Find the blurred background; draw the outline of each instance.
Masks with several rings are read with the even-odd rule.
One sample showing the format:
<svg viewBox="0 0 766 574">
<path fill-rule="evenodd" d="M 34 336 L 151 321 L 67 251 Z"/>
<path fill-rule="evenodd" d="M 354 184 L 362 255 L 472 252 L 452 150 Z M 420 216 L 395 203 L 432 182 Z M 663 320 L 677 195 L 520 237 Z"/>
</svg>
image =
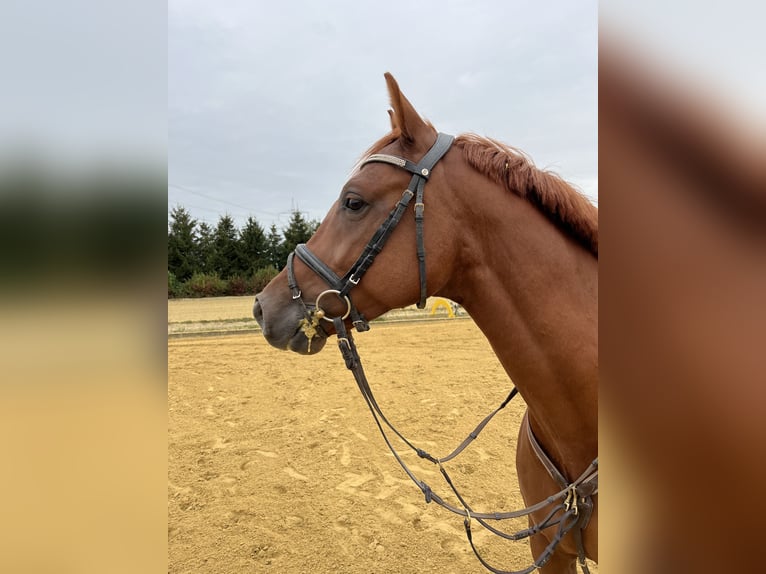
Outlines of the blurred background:
<svg viewBox="0 0 766 574">
<path fill-rule="evenodd" d="M 669 2 L 630 3 L 616 1 L 599 4 L 599 53 L 600 312 L 601 520 L 608 526 L 601 540 L 602 566 L 616 572 L 756 572 L 764 569 L 757 554 L 759 520 L 765 509 L 759 491 L 766 476 L 763 460 L 766 432 L 763 342 L 766 338 L 766 250 L 766 77 L 762 72 L 766 38 L 759 30 L 766 14 L 765 6 L 747 2 L 717 3 Z"/>
<path fill-rule="evenodd" d="M 4 448 L 0 488 L 0 572 L 161 572 L 165 567 L 166 464 L 165 317 L 166 158 L 167 124 L 166 5 L 153 2 L 19 2 L 12 0 L 0 8 L 0 300 L 0 427 Z"/>
</svg>

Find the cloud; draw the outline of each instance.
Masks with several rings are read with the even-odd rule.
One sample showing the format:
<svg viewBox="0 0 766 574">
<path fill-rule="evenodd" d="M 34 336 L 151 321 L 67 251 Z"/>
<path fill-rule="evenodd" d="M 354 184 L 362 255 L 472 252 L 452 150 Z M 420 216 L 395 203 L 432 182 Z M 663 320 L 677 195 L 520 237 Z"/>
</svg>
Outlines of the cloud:
<svg viewBox="0 0 766 574">
<path fill-rule="evenodd" d="M 388 130 L 388 99 L 382 74 L 391 70 L 415 107 L 441 130 L 457 133 L 471 131 L 492 136 L 527 151 L 539 165 L 555 163 L 560 175 L 597 178 L 596 146 L 597 26 L 595 2 L 575 8 L 564 2 L 555 7 L 501 2 L 406 2 L 394 0 L 382 10 L 376 5 L 338 1 L 279 4 L 176 2 L 169 3 L 168 82 L 170 184 L 197 188 L 209 196 L 277 214 L 297 204 L 309 217 L 321 219 L 337 195 L 354 162 L 369 145 Z M 196 196 L 193 203 L 206 207 L 205 219 L 215 219 L 215 208 L 225 213 L 228 205 Z M 182 204 L 187 198 L 180 192 L 171 197 Z M 265 215 L 260 223 L 272 223 Z M 241 222 L 246 214 L 234 215 Z"/>
</svg>

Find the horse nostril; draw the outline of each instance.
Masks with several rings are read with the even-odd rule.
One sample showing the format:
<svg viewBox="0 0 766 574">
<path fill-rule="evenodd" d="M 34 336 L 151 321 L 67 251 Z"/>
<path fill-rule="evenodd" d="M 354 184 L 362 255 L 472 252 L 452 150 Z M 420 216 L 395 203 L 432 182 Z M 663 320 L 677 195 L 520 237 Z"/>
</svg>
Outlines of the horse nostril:
<svg viewBox="0 0 766 574">
<path fill-rule="evenodd" d="M 260 324 L 262 324 L 263 318 L 263 311 L 259 301 L 256 297 L 253 309 L 253 315 L 256 321 Z"/>
</svg>

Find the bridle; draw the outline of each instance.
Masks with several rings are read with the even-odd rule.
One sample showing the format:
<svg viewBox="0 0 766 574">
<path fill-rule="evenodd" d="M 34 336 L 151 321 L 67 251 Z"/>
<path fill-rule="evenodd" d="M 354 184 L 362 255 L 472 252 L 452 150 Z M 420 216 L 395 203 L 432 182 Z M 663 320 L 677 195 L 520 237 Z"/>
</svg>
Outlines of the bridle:
<svg viewBox="0 0 766 574">
<path fill-rule="evenodd" d="M 415 446 L 390 423 L 381 410 L 367 381 L 355 343 L 345 324 L 347 317 L 358 331 L 369 331 L 369 324 L 352 302 L 349 292 L 356 286 L 372 264 L 414 198 L 416 242 L 420 281 L 420 297 L 416 307 L 424 309 L 427 296 L 425 253 L 423 234 L 424 207 L 424 188 L 434 166 L 450 150 L 454 137 L 439 132 L 436 141 L 418 164 L 396 156 L 375 153 L 363 160 L 360 167 L 372 162 L 387 163 L 406 170 L 412 174 L 410 183 L 395 206 L 374 234 L 359 257 L 343 277 L 339 276 L 304 244 L 298 244 L 287 260 L 288 285 L 294 298 L 303 306 L 305 317 L 300 324 L 310 343 L 322 320 L 333 323 L 338 339 L 338 344 L 347 368 L 351 371 L 388 448 L 405 472 L 421 490 L 427 503 L 435 502 L 449 511 L 464 517 L 464 525 L 470 545 L 482 565 L 495 574 L 528 574 L 546 564 L 566 534 L 574 529 L 580 566 L 585 574 L 589 574 L 582 539 L 582 532 L 589 521 L 593 506 L 592 499 L 598 488 L 598 458 L 574 481 L 569 483 L 542 451 L 528 427 L 527 431 L 536 453 L 548 472 L 563 487 L 559 492 L 534 505 L 512 512 L 490 513 L 474 512 L 458 491 L 443 464 L 458 456 L 479 434 L 494 416 L 508 404 L 518 392 L 514 387 L 505 400 L 479 424 L 453 452 L 446 456 L 438 458 Z M 558 524 L 554 538 L 531 566 L 519 571 L 506 571 L 497 569 L 488 564 L 474 545 L 471 528 L 472 518 L 491 532 L 508 540 L 521 540 Z M 387 427 L 421 458 L 435 464 L 463 508 L 455 507 L 433 492 L 429 485 L 416 477 L 390 442 L 383 425 Z M 305 303 L 294 274 L 294 260 L 296 256 L 331 287 L 320 293 L 312 306 Z M 543 520 L 522 531 L 511 533 L 501 531 L 487 522 L 518 518 L 529 515 L 545 508 L 551 509 Z M 346 304 L 346 310 L 341 316 L 329 317 L 320 305 L 322 298 L 333 293 Z"/>
<path fill-rule="evenodd" d="M 299 244 L 287 259 L 288 282 L 294 299 L 301 299 L 301 292 L 296 283 L 293 267 L 295 255 L 332 288 L 319 294 L 314 307 L 321 310 L 320 301 L 325 295 L 333 293 L 347 304 L 347 311 L 342 318 L 351 317 L 352 324 L 359 331 L 365 331 L 370 328 L 363 315 L 357 310 L 350 297 L 350 292 L 360 281 L 384 246 L 390 235 L 398 224 L 413 198 L 415 202 L 414 206 L 416 229 L 416 240 L 420 282 L 420 298 L 417 306 L 421 309 L 425 307 L 427 295 L 425 251 L 423 235 L 424 207 L 424 187 L 430 176 L 434 165 L 448 152 L 455 137 L 439 132 L 436 141 L 420 162 L 416 164 L 405 159 L 385 154 L 373 154 L 363 160 L 359 167 L 375 162 L 391 164 L 410 172 L 412 176 L 408 186 L 399 201 L 372 237 L 361 254 L 344 276 L 340 277 L 304 244 Z M 323 315 L 324 320 L 331 321 L 329 317 Z"/>
</svg>

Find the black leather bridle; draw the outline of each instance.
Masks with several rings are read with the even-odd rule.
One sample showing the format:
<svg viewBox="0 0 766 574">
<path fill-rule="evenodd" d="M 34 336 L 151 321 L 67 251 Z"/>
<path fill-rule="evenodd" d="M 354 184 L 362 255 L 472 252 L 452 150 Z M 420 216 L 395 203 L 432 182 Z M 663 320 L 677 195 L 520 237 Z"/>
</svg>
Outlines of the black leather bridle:
<svg viewBox="0 0 766 574">
<path fill-rule="evenodd" d="M 350 297 L 350 292 L 360 281 L 384 246 L 390 235 L 398 224 L 413 198 L 416 200 L 414 206 L 416 229 L 416 242 L 420 281 L 420 298 L 417 306 L 421 309 L 425 307 L 427 295 L 425 251 L 423 232 L 424 210 L 424 187 L 430 176 L 434 165 L 448 152 L 455 137 L 439 132 L 436 141 L 420 162 L 416 164 L 403 158 L 384 154 L 373 154 L 363 160 L 360 167 L 374 162 L 391 164 L 410 172 L 412 176 L 409 185 L 398 202 L 372 237 L 360 256 L 343 277 L 340 277 L 304 244 L 299 244 L 288 257 L 287 263 L 288 281 L 294 299 L 301 299 L 301 292 L 296 282 L 293 265 L 295 255 L 332 288 L 319 294 L 314 306 L 321 310 L 320 301 L 326 294 L 333 293 L 346 302 L 347 311 L 343 318 L 351 317 L 352 324 L 359 331 L 365 331 L 370 328 L 363 315 L 357 310 Z M 325 320 L 332 321 L 330 317 L 323 316 Z"/>
<path fill-rule="evenodd" d="M 424 204 L 424 188 L 434 166 L 450 150 L 454 137 L 439 132 L 436 142 L 417 164 L 393 155 L 373 154 L 363 160 L 360 167 L 372 162 L 388 163 L 406 170 L 412 174 L 410 182 L 399 201 L 372 237 L 356 261 L 343 277 L 339 276 L 304 244 L 298 244 L 287 260 L 288 285 L 294 300 L 300 301 L 306 316 L 301 323 L 310 343 L 321 319 L 334 323 L 338 344 L 347 368 L 351 370 L 386 444 L 404 471 L 421 490 L 427 503 L 435 502 L 449 511 L 464 517 L 464 526 L 470 545 L 482 565 L 495 574 L 529 574 L 547 563 L 566 534 L 574 530 L 580 566 L 584 573 L 589 574 L 581 534 L 589 521 L 593 505 L 592 498 L 598 489 L 598 458 L 594 460 L 576 480 L 568 482 L 543 453 L 536 453 L 562 488 L 559 492 L 527 508 L 509 512 L 482 513 L 473 511 L 458 491 L 443 464 L 458 456 L 479 434 L 494 416 L 508 404 L 518 392 L 514 387 L 500 406 L 486 416 L 453 452 L 440 459 L 413 445 L 388 421 L 376 401 L 365 375 L 353 337 L 346 327 L 345 320 L 349 317 L 357 331 L 369 331 L 369 324 L 351 301 L 350 292 L 359 282 L 372 264 L 414 197 L 417 251 L 420 280 L 420 297 L 417 307 L 424 308 L 427 296 L 425 253 L 423 234 Z M 510 540 L 520 540 L 557 525 L 557 529 L 552 540 L 530 567 L 516 571 L 499 570 L 487 563 L 474 545 L 471 527 L 472 518 L 495 535 Z M 387 427 L 421 458 L 435 464 L 463 508 L 449 504 L 413 473 L 390 442 L 383 425 Z M 313 306 L 306 305 L 294 274 L 295 255 L 331 287 L 318 295 Z M 508 533 L 490 525 L 487 521 L 498 521 L 526 516 L 546 508 L 550 510 L 542 521 L 518 532 Z M 347 304 L 345 313 L 335 317 L 328 317 L 320 304 L 322 297 L 333 293 Z M 530 441 L 534 439 L 528 427 Z"/>
</svg>

